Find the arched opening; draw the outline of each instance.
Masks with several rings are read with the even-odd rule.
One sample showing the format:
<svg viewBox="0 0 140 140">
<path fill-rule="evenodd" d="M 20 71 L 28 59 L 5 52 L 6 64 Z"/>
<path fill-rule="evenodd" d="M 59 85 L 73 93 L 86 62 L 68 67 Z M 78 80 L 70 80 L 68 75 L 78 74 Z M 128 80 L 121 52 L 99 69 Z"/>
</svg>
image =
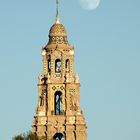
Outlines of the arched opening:
<svg viewBox="0 0 140 140">
<path fill-rule="evenodd" d="M 55 140 L 65 140 L 63 134 L 61 133 L 56 133 L 53 138 Z"/>
<path fill-rule="evenodd" d="M 60 91 L 56 91 L 54 100 L 55 106 L 54 105 L 55 109 L 55 115 L 61 115 L 63 111 L 62 106 L 62 93 Z"/>
<path fill-rule="evenodd" d="M 61 71 L 61 60 L 60 59 L 56 59 L 55 64 L 55 72 L 60 73 Z"/>
<path fill-rule="evenodd" d="M 69 59 L 67 59 L 66 62 L 66 67 L 65 65 L 66 69 L 66 72 L 69 72 Z"/>
</svg>

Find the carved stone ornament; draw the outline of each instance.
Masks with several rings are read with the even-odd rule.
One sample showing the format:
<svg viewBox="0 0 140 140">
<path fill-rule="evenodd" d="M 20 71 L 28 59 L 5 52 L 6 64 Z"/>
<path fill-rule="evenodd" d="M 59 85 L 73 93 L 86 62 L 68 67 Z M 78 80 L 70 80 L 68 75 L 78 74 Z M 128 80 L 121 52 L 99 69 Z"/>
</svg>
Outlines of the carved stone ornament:
<svg viewBox="0 0 140 140">
<path fill-rule="evenodd" d="M 56 22 L 51 28 L 49 34 L 49 40 L 48 44 L 43 47 L 42 55 L 43 59 L 43 72 L 38 78 L 38 102 L 36 111 L 36 115 L 32 127 L 32 132 L 36 134 L 41 140 L 45 140 L 43 138 L 44 136 L 46 140 L 86 140 L 86 124 L 84 120 L 84 117 L 82 113 L 80 113 L 80 95 L 79 91 L 80 87 L 78 74 L 75 75 L 74 68 L 74 48 L 68 43 L 67 38 L 67 34 L 64 26 L 60 22 Z M 77 131 L 82 131 L 82 134 Z"/>
</svg>

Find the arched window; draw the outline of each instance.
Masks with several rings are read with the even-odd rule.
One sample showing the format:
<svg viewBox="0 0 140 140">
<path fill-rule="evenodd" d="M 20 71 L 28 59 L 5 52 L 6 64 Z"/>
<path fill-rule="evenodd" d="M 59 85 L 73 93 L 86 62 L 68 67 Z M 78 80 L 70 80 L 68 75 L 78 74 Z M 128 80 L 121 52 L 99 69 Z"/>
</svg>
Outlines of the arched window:
<svg viewBox="0 0 140 140">
<path fill-rule="evenodd" d="M 61 71 L 61 60 L 60 59 L 56 59 L 55 64 L 55 72 L 60 73 Z"/>
<path fill-rule="evenodd" d="M 66 62 L 66 72 L 69 72 L 69 59 L 67 59 Z"/>
<path fill-rule="evenodd" d="M 48 70 L 50 73 L 51 69 L 51 61 L 49 57 L 48 62 Z"/>
<path fill-rule="evenodd" d="M 58 90 L 55 94 L 55 96 L 54 100 L 55 106 L 54 105 L 55 109 L 55 115 L 61 115 L 63 111 L 62 106 L 62 93 L 59 91 Z"/>
<path fill-rule="evenodd" d="M 63 134 L 59 133 L 57 133 L 55 134 L 53 139 L 56 140 L 65 140 Z"/>
</svg>

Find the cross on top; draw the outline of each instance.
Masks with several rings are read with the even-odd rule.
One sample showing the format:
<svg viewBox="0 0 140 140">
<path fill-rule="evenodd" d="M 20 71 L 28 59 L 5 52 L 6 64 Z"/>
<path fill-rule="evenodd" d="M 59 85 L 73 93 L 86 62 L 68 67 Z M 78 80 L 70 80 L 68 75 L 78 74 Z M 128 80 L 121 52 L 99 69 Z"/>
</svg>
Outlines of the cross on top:
<svg viewBox="0 0 140 140">
<path fill-rule="evenodd" d="M 57 17 L 59 14 L 59 0 L 56 0 L 57 8 Z"/>
<path fill-rule="evenodd" d="M 60 23 L 59 18 L 59 0 L 56 0 L 56 6 L 57 4 L 56 9 L 56 23 L 59 24 Z"/>
</svg>

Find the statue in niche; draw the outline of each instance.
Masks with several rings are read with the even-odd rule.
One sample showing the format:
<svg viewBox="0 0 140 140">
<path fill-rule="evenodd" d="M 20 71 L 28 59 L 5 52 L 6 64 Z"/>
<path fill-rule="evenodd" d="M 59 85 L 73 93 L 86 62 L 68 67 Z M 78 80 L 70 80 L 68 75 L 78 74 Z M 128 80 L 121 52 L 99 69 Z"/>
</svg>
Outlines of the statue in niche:
<svg viewBox="0 0 140 140">
<path fill-rule="evenodd" d="M 77 99 L 74 99 L 72 102 L 73 107 L 74 111 L 77 111 L 79 106 L 78 103 Z"/>
<path fill-rule="evenodd" d="M 80 109 L 80 107 L 77 95 L 75 93 L 75 97 L 72 93 L 71 97 L 72 96 L 71 100 L 72 98 L 72 107 L 74 111 L 79 111 Z"/>
<path fill-rule="evenodd" d="M 46 84 L 47 79 L 46 75 L 41 74 L 38 78 L 39 82 L 39 84 Z"/>
<path fill-rule="evenodd" d="M 40 99 L 39 104 L 41 106 L 45 105 L 44 104 L 44 97 L 42 96 L 40 96 L 39 101 Z"/>
<path fill-rule="evenodd" d="M 45 97 L 46 93 L 43 89 L 42 93 L 39 98 L 39 106 L 44 106 L 44 102 L 45 98 L 44 95 Z"/>
</svg>

